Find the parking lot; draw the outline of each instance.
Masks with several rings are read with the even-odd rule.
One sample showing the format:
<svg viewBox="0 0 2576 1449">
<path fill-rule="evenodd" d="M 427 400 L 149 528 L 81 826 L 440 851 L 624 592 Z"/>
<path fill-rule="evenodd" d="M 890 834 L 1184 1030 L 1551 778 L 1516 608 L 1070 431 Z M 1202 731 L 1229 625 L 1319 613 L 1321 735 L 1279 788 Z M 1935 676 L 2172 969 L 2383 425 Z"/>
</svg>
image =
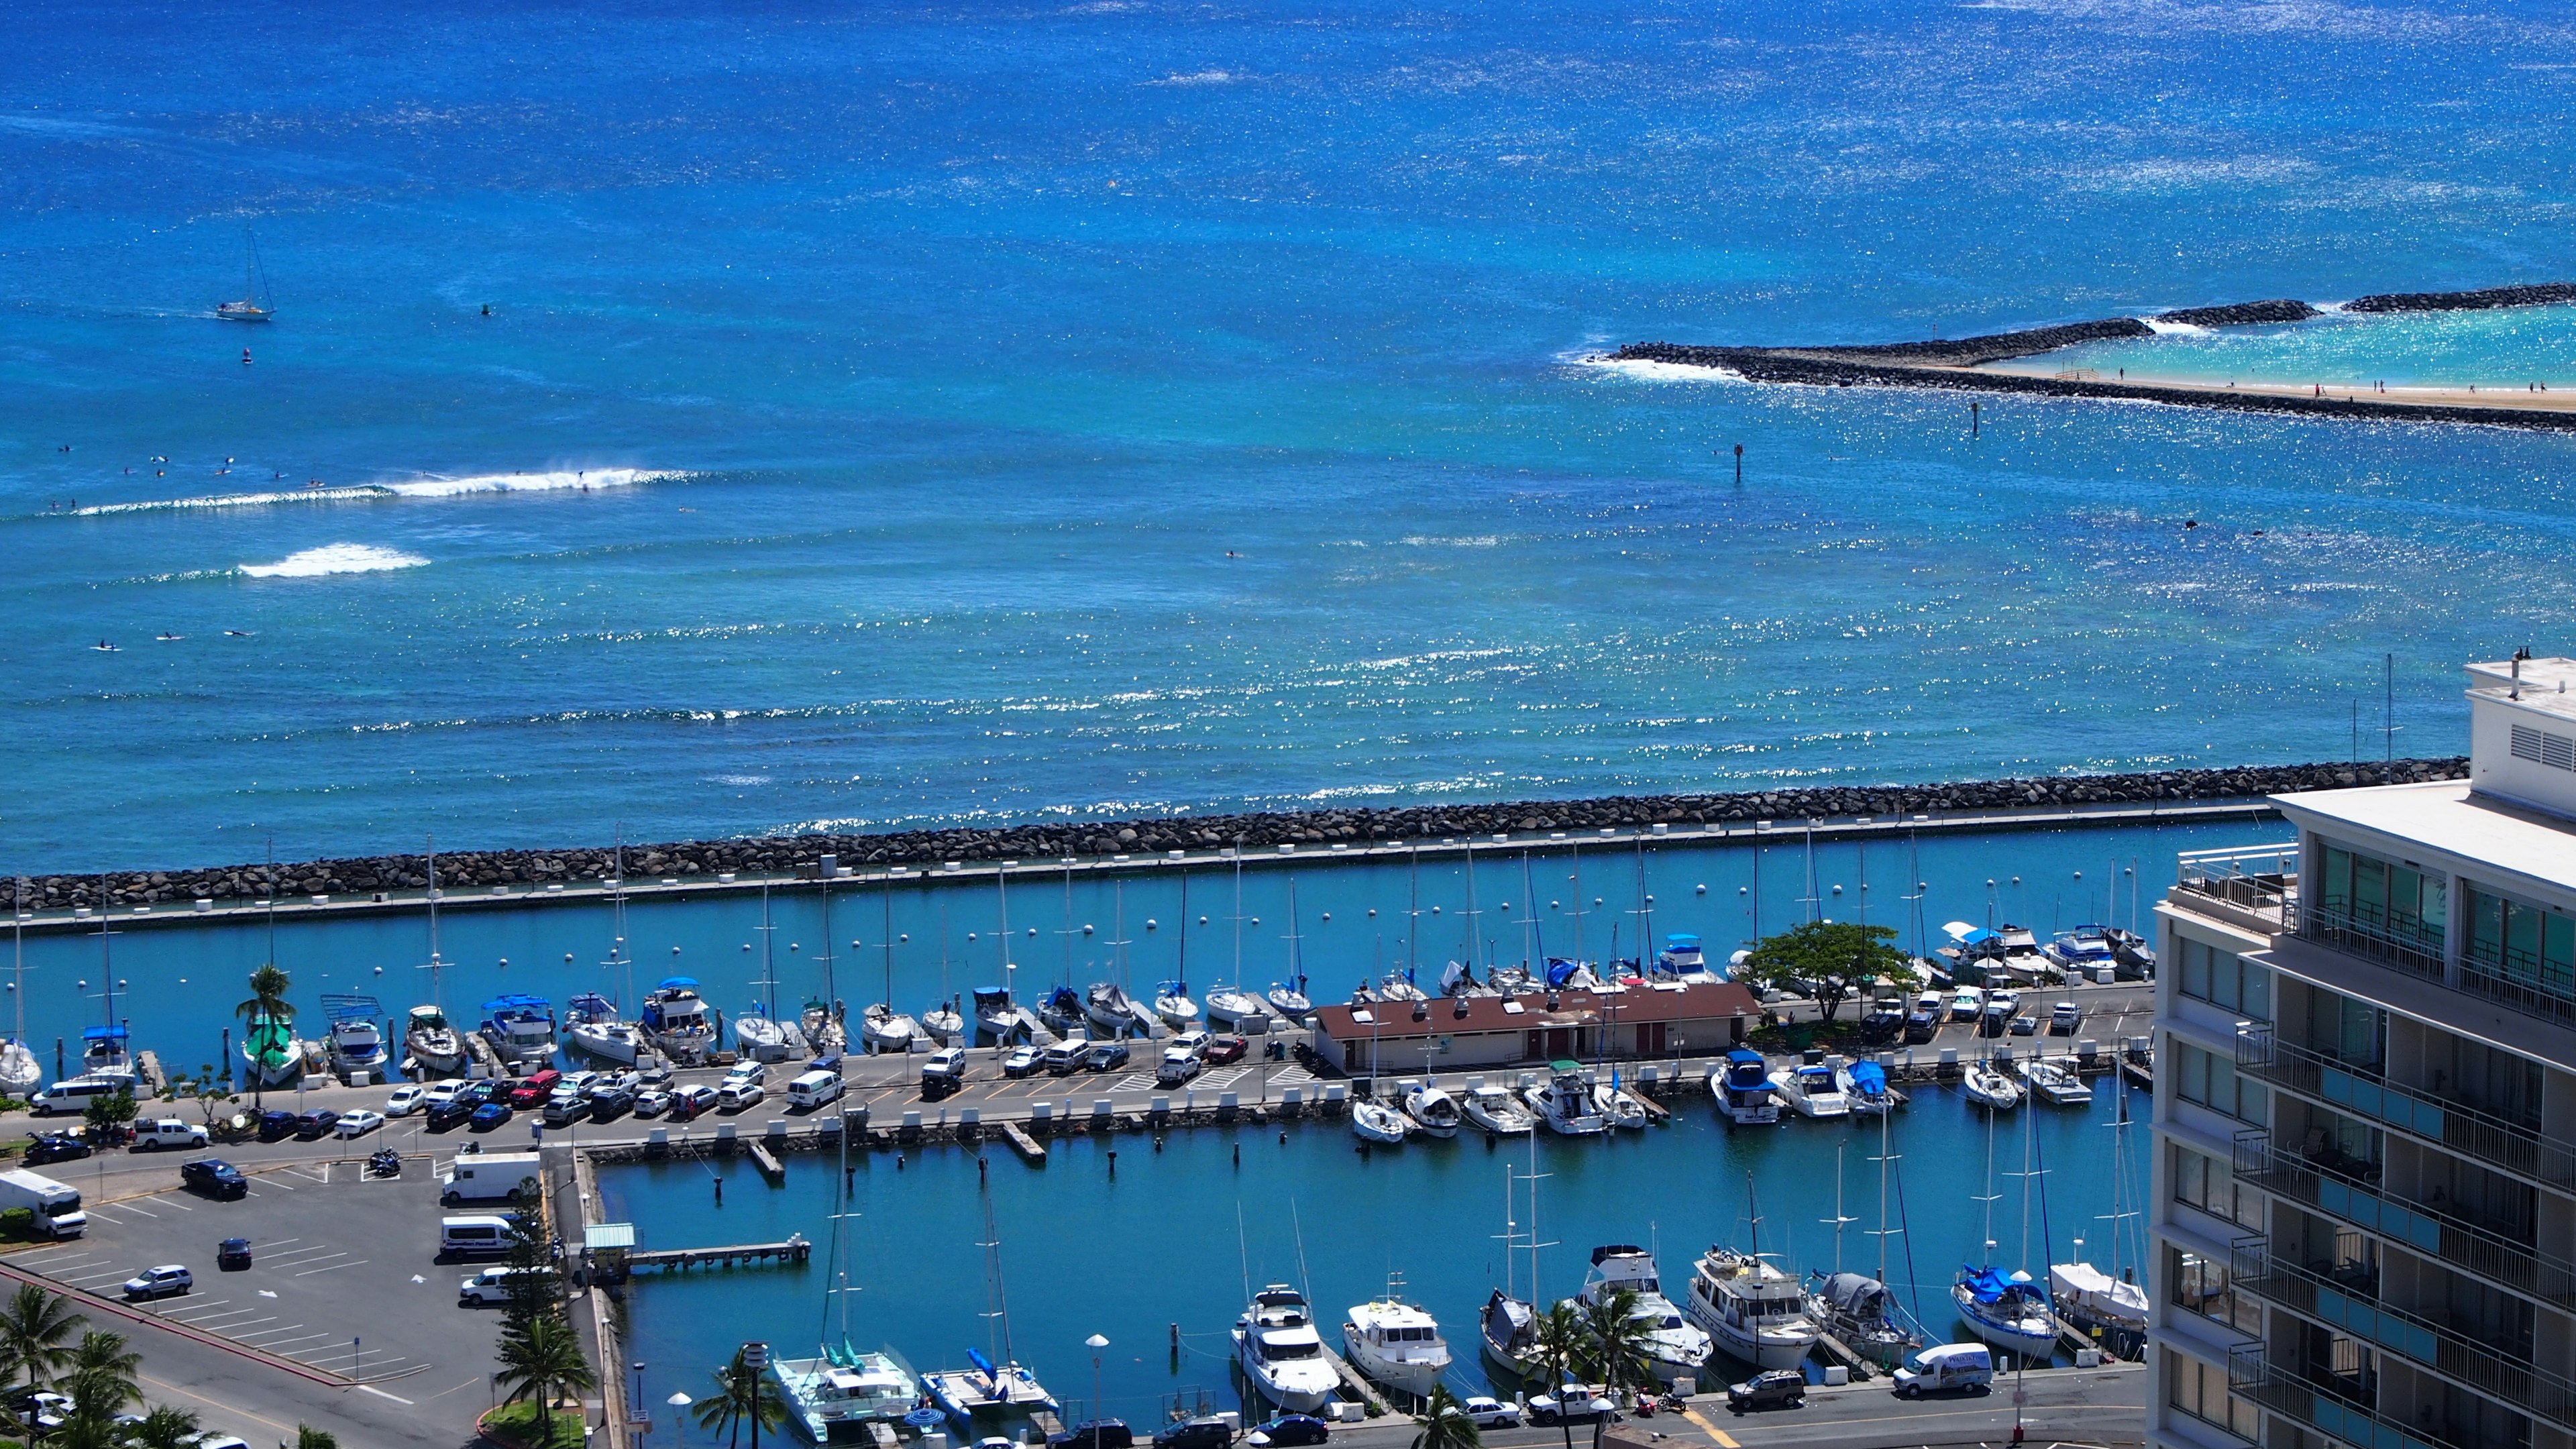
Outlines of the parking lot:
<svg viewBox="0 0 2576 1449">
<path fill-rule="evenodd" d="M 196 1275 L 190 1292 L 132 1306 L 155 1318 L 308 1367 L 422 1416 L 453 1444 L 485 1406 L 497 1316 L 457 1307 L 457 1282 L 476 1265 L 437 1261 L 439 1209 L 434 1174 L 415 1161 L 397 1179 L 370 1179 L 356 1163 L 315 1160 L 262 1165 L 248 1159 L 250 1191 L 242 1200 L 222 1201 L 178 1189 L 175 1157 L 157 1165 L 168 1189 L 141 1193 L 133 1172 L 106 1178 L 111 1193 L 86 1203 L 90 1228 L 81 1240 L 14 1253 L 8 1263 L 76 1292 L 118 1301 L 122 1282 L 149 1266 L 183 1264 Z M 236 1236 L 250 1240 L 254 1262 L 247 1269 L 221 1271 L 215 1262 L 218 1242 Z M 256 1425 L 225 1425 L 219 1412 L 207 1412 L 207 1423 L 257 1439 Z M 278 1371 L 242 1361 L 240 1373 L 253 1377 Z M 151 1362 L 152 1339 L 137 1340 Z"/>
</svg>

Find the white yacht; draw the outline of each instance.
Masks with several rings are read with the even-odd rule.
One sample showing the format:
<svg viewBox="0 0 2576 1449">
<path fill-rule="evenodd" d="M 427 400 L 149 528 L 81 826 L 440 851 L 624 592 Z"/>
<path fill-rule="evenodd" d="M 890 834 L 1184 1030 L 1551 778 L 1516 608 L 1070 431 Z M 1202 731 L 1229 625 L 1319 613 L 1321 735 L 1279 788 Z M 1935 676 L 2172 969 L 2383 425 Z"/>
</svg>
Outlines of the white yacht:
<svg viewBox="0 0 2576 1449">
<path fill-rule="evenodd" d="M 642 1036 L 672 1061 L 694 1064 L 702 1061 L 715 1045 L 715 1027 L 694 979 L 682 976 L 667 977 L 645 996 L 638 1028 Z"/>
<path fill-rule="evenodd" d="M 35 1054 L 23 1042 L 13 1039 L 0 1042 L 0 1092 L 23 1098 L 30 1096 L 42 1080 L 42 1066 Z"/>
<path fill-rule="evenodd" d="M 1290 1022 L 1301 1022 L 1313 1011 L 1311 1000 L 1301 991 L 1286 983 L 1273 983 L 1265 996 L 1265 1001 L 1271 1010 Z"/>
<path fill-rule="evenodd" d="M 1353 1366 L 1369 1379 L 1417 1399 L 1427 1399 L 1451 1366 L 1452 1354 L 1434 1317 L 1422 1308 L 1403 1302 L 1399 1297 L 1400 1281 L 1392 1278 L 1385 1296 L 1351 1308 L 1342 1329 L 1346 1353 Z"/>
<path fill-rule="evenodd" d="M 1311 1413 L 1320 1408 L 1338 1385 L 1338 1375 L 1325 1356 L 1304 1295 L 1285 1285 L 1273 1284 L 1256 1293 L 1232 1331 L 1238 1364 L 1261 1396 L 1288 1412 Z"/>
<path fill-rule="evenodd" d="M 1425 1082 L 1411 1085 L 1403 1094 L 1402 1103 L 1416 1130 L 1433 1137 L 1448 1138 L 1457 1135 L 1462 1118 L 1462 1112 L 1455 1098 L 1435 1084 Z"/>
<path fill-rule="evenodd" d="M 1801 1115 L 1813 1118 L 1842 1118 L 1850 1115 L 1850 1104 L 1838 1087 L 1832 1069 L 1820 1062 L 1805 1062 L 1783 1067 L 1770 1073 L 1770 1081 L 1778 1095 Z"/>
<path fill-rule="evenodd" d="M 1479 1085 L 1466 1092 L 1461 1109 L 1466 1121 L 1490 1134 L 1501 1135 L 1516 1135 L 1531 1132 L 1536 1123 L 1529 1110 L 1505 1088 L 1491 1085 Z"/>
<path fill-rule="evenodd" d="M 465 1048 L 461 1037 L 448 1022 L 441 1011 L 433 1004 L 412 1007 L 408 1014 L 404 1041 L 407 1054 L 423 1073 L 433 1075 L 462 1071 L 465 1059 Z"/>
<path fill-rule="evenodd" d="M 2010 1110 L 2018 1107 L 2022 1097 L 2021 1089 L 2010 1078 L 1987 1063 L 1975 1061 L 1966 1067 L 1962 1080 L 1962 1090 L 1971 1102 L 1992 1110 Z"/>
<path fill-rule="evenodd" d="M 911 1016 L 894 1011 L 889 1003 L 875 1003 L 863 1010 L 861 1039 L 866 1052 L 885 1054 L 902 1054 L 911 1052 L 919 1027 Z"/>
<path fill-rule="evenodd" d="M 772 1063 L 785 1060 L 789 1054 L 787 1030 L 778 1022 L 756 1009 L 735 1016 L 731 1024 L 737 1050 L 743 1059 Z"/>
<path fill-rule="evenodd" d="M 504 1063 L 514 1068 L 524 1063 L 544 1064 L 552 1058 L 557 1042 L 557 1026 L 549 1000 L 531 995 L 514 994 L 497 997 L 483 1004 L 487 1016 L 479 1029 Z"/>
<path fill-rule="evenodd" d="M 1711 1067 L 1708 1084 L 1722 1114 L 1734 1125 L 1769 1125 L 1779 1122 L 1779 1107 L 1765 1058 L 1747 1047 L 1730 1050 L 1726 1060 Z"/>
<path fill-rule="evenodd" d="M 382 1009 L 371 999 L 335 1003 L 326 997 L 325 1005 L 331 1024 L 325 1046 L 333 1069 L 346 1074 L 367 1073 L 373 1079 L 380 1079 L 388 1063 L 383 1034 L 374 1015 Z"/>
<path fill-rule="evenodd" d="M 1590 1270 L 1577 1300 L 1587 1306 L 1597 1302 L 1607 1293 L 1627 1288 L 1636 1294 L 1636 1314 L 1650 1322 L 1638 1339 L 1656 1379 L 1668 1385 L 1682 1377 L 1702 1378 L 1711 1346 L 1711 1335 L 1693 1323 L 1661 1292 L 1658 1270 L 1651 1255 L 1633 1245 L 1608 1245 L 1593 1249 Z"/>
<path fill-rule="evenodd" d="M 1714 1246 L 1696 1263 L 1687 1298 L 1689 1314 L 1727 1354 L 1766 1370 L 1795 1368 L 1818 1341 L 1819 1327 L 1809 1311 L 1804 1287 L 1794 1276 L 1752 1255 Z"/>
<path fill-rule="evenodd" d="M 1187 1031 L 1195 1028 L 1201 1015 L 1199 1005 L 1188 996 L 1185 981 L 1173 980 L 1161 983 L 1153 1002 L 1155 1013 L 1176 1032 Z"/>
<path fill-rule="evenodd" d="M 2032 1096 L 2051 1105 L 2090 1105 L 2094 1092 L 2074 1072 L 2059 1064 L 2035 1058 L 2022 1063 L 2021 1072 Z"/>
<path fill-rule="evenodd" d="M 136 1069 L 129 1047 L 128 1029 L 121 1025 L 107 1025 L 86 1028 L 83 1033 L 84 1043 L 80 1075 L 90 1077 L 135 1077 Z"/>
<path fill-rule="evenodd" d="M 1354 1099 L 1350 1108 L 1350 1124 L 1354 1133 L 1365 1141 L 1386 1145 L 1397 1145 L 1402 1143 L 1413 1127 L 1411 1120 L 1395 1108 L 1371 1099 Z"/>
<path fill-rule="evenodd" d="M 965 1033 L 965 1023 L 960 1013 L 950 1004 L 942 1002 L 922 1014 L 919 1019 L 923 1031 L 934 1040 L 944 1045 L 956 1042 Z"/>
<path fill-rule="evenodd" d="M 575 996 L 568 1002 L 565 1041 L 570 1048 L 609 1061 L 628 1064 L 636 1064 L 646 1045 L 639 1030 L 619 1018 L 615 1005 L 600 995 L 587 993 Z"/>
<path fill-rule="evenodd" d="M 844 1053 L 848 1043 L 841 1004 L 813 1000 L 804 1004 L 799 1013 L 799 1027 L 817 1057 L 835 1056 Z M 888 1015 L 910 1027 L 912 1019 L 892 1013 Z"/>
<path fill-rule="evenodd" d="M 923 1391 L 919 1379 L 892 1354 L 858 1352 L 837 1344 L 825 1355 L 811 1358 L 773 1359 L 769 1366 L 785 1398 L 793 1423 L 813 1445 L 871 1443 L 871 1425 L 881 1423 L 900 1431 L 904 1417 L 916 1407 Z"/>
<path fill-rule="evenodd" d="M 1014 1039 L 1023 1029 L 1022 1017 L 1007 987 L 976 987 L 971 993 L 974 1031 L 1001 1043 Z"/>
<path fill-rule="evenodd" d="M 1594 1103 L 1589 1086 L 1578 1071 L 1554 1070 L 1546 1081 L 1525 1090 L 1524 1099 L 1537 1120 L 1559 1135 L 1578 1136 L 1598 1135 L 1609 1131 L 1609 1123 Z"/>
</svg>

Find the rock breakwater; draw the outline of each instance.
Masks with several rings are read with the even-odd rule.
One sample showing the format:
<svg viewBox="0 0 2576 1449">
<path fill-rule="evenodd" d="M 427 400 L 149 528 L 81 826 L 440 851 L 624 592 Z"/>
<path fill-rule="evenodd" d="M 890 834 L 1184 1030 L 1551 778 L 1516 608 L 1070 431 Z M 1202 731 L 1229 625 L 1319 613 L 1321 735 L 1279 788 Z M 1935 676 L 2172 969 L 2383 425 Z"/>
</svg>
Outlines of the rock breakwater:
<svg viewBox="0 0 2576 1449">
<path fill-rule="evenodd" d="M 2465 757 L 2375 763 L 2282 765 L 2044 778 L 1691 794 L 1250 813 L 860 834 L 825 834 L 630 845 L 622 853 L 629 876 L 698 876 L 809 871 L 827 853 L 847 865 L 928 865 L 1209 848 L 1232 845 L 1269 850 L 1281 844 L 1384 843 L 1507 832 L 2064 807 L 2085 805 L 2251 799 L 2282 792 L 2466 778 Z M 193 899 L 231 900 L 420 889 L 429 885 L 429 860 L 421 855 L 393 855 L 278 864 L 20 877 L 28 909 L 145 905 Z M 597 882 L 614 876 L 618 856 L 609 848 L 441 852 L 436 863 L 441 888 Z"/>
<path fill-rule="evenodd" d="M 2576 300 L 2576 283 L 2545 283 L 2455 292 L 2378 294 L 2358 298 L 2344 304 L 2343 311 L 2360 313 L 2471 310 L 2568 303 Z"/>
</svg>

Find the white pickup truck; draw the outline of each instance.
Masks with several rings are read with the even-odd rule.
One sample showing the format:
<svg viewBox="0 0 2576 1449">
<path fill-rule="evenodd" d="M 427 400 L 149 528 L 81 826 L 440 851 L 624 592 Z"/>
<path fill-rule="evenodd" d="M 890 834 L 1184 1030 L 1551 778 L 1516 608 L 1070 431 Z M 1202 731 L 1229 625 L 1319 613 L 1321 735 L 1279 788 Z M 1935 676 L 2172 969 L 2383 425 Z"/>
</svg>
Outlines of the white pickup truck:
<svg viewBox="0 0 2576 1449">
<path fill-rule="evenodd" d="M 131 1150 L 139 1151 L 172 1148 L 187 1149 L 207 1146 L 209 1139 L 207 1129 L 201 1125 L 190 1124 L 178 1118 L 157 1118 L 135 1122 Z"/>
</svg>

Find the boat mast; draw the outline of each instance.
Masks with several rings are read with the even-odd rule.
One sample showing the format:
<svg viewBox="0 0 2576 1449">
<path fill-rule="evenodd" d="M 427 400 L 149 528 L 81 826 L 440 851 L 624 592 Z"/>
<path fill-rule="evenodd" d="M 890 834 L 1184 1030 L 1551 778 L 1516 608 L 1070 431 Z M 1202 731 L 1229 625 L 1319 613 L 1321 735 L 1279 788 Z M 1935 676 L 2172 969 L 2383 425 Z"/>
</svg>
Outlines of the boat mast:
<svg viewBox="0 0 2576 1449">
<path fill-rule="evenodd" d="M 1466 908 L 1464 914 L 1464 927 L 1466 964 L 1471 977 L 1479 970 L 1482 964 L 1478 951 L 1478 935 L 1480 928 L 1480 912 L 1477 905 L 1473 851 L 1475 841 L 1469 836 L 1465 847 Z"/>
<path fill-rule="evenodd" d="M 830 893 L 832 877 L 837 874 L 837 863 L 831 871 L 819 873 L 821 924 L 821 950 L 816 959 L 825 971 L 825 999 L 837 999 L 833 946 L 833 929 L 830 916 Z M 772 980 L 770 987 L 773 992 L 776 984 Z M 774 1017 L 774 1008 L 766 1013 Z"/>
<path fill-rule="evenodd" d="M 894 935 L 891 928 L 891 875 L 881 877 L 881 943 L 883 954 L 885 998 L 889 1011 L 893 1011 L 891 981 Z M 830 997 L 827 989 L 826 1015 L 828 1019 L 838 999 Z"/>
<path fill-rule="evenodd" d="M 1418 965 L 1416 946 L 1419 928 L 1419 839 L 1408 844 L 1408 927 L 1405 939 L 1406 949 L 1406 981 L 1410 984 L 1415 982 Z"/>
<path fill-rule="evenodd" d="M 1531 1170 L 1524 1179 L 1529 1185 L 1529 1211 L 1530 1219 L 1528 1241 L 1530 1256 L 1529 1281 L 1532 1295 L 1529 1301 L 1534 1309 L 1541 1303 L 1538 1268 L 1540 1248 L 1555 1244 L 1542 1242 L 1540 1238 L 1537 1183 L 1549 1174 L 1537 1173 L 1535 1146 L 1537 1133 L 1534 1127 L 1528 1134 Z"/>
<path fill-rule="evenodd" d="M 1572 887 L 1572 922 L 1573 942 L 1571 959 L 1579 969 L 1583 963 L 1583 919 L 1586 914 L 1580 875 L 1580 842 L 1571 843 L 1569 856 L 1570 870 L 1568 879 Z"/>
<path fill-rule="evenodd" d="M 1846 1144 L 1837 1144 L 1836 1200 L 1834 1217 L 1822 1221 L 1833 1227 L 1835 1240 L 1834 1267 L 1837 1274 L 1843 1271 L 1843 1242 L 1845 1225 L 1858 1219 L 1844 1212 L 1844 1164 Z"/>
<path fill-rule="evenodd" d="M 1243 863 L 1239 847 L 1234 862 L 1233 884 L 1233 911 L 1232 918 L 1233 948 L 1232 983 L 1239 992 L 1241 981 L 1242 934 L 1245 919 L 1242 907 L 1241 888 Z"/>
<path fill-rule="evenodd" d="M 762 935 L 762 961 L 763 979 L 774 987 L 774 932 L 776 928 L 772 922 L 770 896 L 770 881 L 764 873 L 761 896 L 762 910 L 761 924 L 756 928 Z"/>
<path fill-rule="evenodd" d="M 433 974 L 433 1006 L 443 1020 L 443 960 L 440 953 L 438 931 L 438 907 L 440 896 L 437 883 L 434 836 L 425 835 L 428 886 L 427 895 L 427 916 L 431 950 L 428 968 Z"/>
</svg>

